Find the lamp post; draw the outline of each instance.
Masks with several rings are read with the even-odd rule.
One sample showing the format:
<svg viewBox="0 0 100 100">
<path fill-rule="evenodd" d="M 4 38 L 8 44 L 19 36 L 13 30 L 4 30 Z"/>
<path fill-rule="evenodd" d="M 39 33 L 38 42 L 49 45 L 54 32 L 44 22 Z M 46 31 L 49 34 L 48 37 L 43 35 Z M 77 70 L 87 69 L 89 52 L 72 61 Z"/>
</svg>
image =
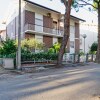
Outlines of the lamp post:
<svg viewBox="0 0 100 100">
<path fill-rule="evenodd" d="M 19 69 L 20 71 L 21 67 L 21 0 L 19 0 L 19 14 L 18 27 L 18 46 L 17 59 L 17 69 Z"/>
<path fill-rule="evenodd" d="M 85 53 L 85 40 L 87 36 L 88 35 L 84 34 L 82 36 L 84 39 L 84 55 Z"/>
<path fill-rule="evenodd" d="M 0 34 L 0 44 L 2 40 L 2 39 Z"/>
</svg>

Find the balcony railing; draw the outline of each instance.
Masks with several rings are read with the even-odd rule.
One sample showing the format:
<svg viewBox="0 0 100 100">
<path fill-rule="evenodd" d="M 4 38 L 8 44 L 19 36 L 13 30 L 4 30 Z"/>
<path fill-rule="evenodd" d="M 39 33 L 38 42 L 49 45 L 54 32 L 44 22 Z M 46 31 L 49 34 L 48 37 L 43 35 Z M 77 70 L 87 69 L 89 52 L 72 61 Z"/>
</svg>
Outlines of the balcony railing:
<svg viewBox="0 0 100 100">
<path fill-rule="evenodd" d="M 25 33 L 27 31 L 32 31 L 40 33 L 44 33 L 52 35 L 63 36 L 64 31 L 62 30 L 55 29 L 46 27 L 39 25 L 34 24 L 36 25 L 29 24 L 26 24 L 24 28 Z"/>
</svg>

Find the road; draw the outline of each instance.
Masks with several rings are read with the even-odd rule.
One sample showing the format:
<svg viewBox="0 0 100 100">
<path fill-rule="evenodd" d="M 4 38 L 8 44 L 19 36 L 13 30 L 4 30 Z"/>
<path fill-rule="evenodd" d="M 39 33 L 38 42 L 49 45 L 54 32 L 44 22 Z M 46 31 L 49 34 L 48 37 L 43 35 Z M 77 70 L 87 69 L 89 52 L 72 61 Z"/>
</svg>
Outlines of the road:
<svg viewBox="0 0 100 100">
<path fill-rule="evenodd" d="M 91 63 L 92 64 L 84 66 L 78 67 L 70 67 L 66 68 L 52 69 L 48 70 L 38 73 L 34 73 L 21 75 L 17 75 L 13 77 L 6 79 L 1 79 L 0 82 L 0 100 L 100 100 L 100 65 Z"/>
</svg>

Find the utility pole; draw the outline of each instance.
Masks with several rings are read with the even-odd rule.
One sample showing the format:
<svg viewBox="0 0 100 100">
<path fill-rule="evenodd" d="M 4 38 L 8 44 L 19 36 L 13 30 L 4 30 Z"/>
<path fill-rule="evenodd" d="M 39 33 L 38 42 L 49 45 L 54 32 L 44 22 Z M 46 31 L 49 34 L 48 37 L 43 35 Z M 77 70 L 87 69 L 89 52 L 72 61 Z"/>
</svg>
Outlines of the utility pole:
<svg viewBox="0 0 100 100">
<path fill-rule="evenodd" d="M 17 58 L 17 69 L 19 69 L 20 71 L 21 67 L 21 0 L 19 0 L 19 16 L 18 20 L 19 18 L 18 23 L 18 50 L 17 55 L 18 53 Z"/>
</svg>

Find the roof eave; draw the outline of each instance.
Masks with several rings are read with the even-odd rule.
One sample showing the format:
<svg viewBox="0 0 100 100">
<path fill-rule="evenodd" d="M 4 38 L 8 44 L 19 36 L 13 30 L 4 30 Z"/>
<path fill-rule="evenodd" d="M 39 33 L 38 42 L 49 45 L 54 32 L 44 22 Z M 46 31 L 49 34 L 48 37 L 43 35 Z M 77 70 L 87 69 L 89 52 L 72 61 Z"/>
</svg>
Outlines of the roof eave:
<svg viewBox="0 0 100 100">
<path fill-rule="evenodd" d="M 35 5 L 41 7 L 45 9 L 47 9 L 54 12 L 59 13 L 61 13 L 57 11 L 49 8 L 41 5 L 33 2 L 29 0 L 23 0 L 27 2 Z"/>
</svg>

